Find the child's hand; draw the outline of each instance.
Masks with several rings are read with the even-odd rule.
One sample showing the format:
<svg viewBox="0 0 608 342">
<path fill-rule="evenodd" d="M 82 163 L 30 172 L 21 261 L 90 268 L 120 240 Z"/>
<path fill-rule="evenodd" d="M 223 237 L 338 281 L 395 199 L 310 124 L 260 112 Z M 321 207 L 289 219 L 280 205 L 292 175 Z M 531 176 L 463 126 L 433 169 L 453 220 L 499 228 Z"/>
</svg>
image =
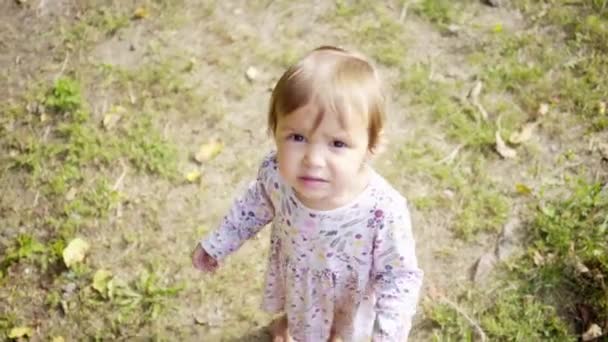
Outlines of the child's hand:
<svg viewBox="0 0 608 342">
<path fill-rule="evenodd" d="M 192 262 L 194 267 L 202 272 L 209 273 L 214 272 L 218 268 L 218 264 L 216 260 L 205 251 L 199 243 L 193 253 L 192 258 Z"/>
</svg>

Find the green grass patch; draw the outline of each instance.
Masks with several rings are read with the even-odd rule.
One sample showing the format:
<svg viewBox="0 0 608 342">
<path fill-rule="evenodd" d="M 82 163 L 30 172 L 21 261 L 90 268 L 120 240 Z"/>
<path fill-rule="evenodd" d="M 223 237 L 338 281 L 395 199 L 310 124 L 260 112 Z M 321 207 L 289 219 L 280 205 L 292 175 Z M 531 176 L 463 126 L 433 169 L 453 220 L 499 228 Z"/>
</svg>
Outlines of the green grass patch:
<svg viewBox="0 0 608 342">
<path fill-rule="evenodd" d="M 470 240 L 481 232 L 498 232 L 506 220 L 510 207 L 510 200 L 506 193 L 501 192 L 498 184 L 488 178 L 484 158 L 467 154 L 463 157 L 459 157 L 457 162 L 441 162 L 444 157 L 432 146 L 417 142 L 403 146 L 397 153 L 393 162 L 399 166 L 399 172 L 403 172 L 421 179 L 425 179 L 425 183 L 431 184 L 438 190 L 424 197 L 413 197 L 413 201 L 418 209 L 427 211 L 434 210 L 447 210 L 454 215 L 452 229 L 459 238 Z M 470 167 L 462 167 L 462 165 L 470 165 Z"/>
<path fill-rule="evenodd" d="M 407 52 L 408 42 L 400 23 L 397 15 L 383 4 L 377 4 L 359 0 L 354 1 L 338 1 L 333 12 L 328 13 L 324 18 L 325 21 L 347 32 L 350 37 L 354 39 L 353 43 L 379 63 L 392 67 L 396 67 L 404 63 Z"/>
<path fill-rule="evenodd" d="M 606 289 L 605 280 L 608 275 L 608 193 L 601 185 L 579 181 L 573 184 L 571 195 L 561 199 L 540 203 L 528 228 L 527 252 L 506 265 L 506 272 L 491 290 L 475 290 L 467 294 L 460 303 L 479 324 L 490 340 L 527 341 L 532 340 L 575 341 L 588 327 L 581 324 L 596 324 L 601 327 L 608 318 L 608 293 Z M 474 328 L 452 305 L 437 302 L 426 304 L 427 314 L 437 326 L 435 336 L 437 341 L 472 340 L 475 333 Z M 588 318 L 572 316 L 579 304 L 588 307 Z"/>
<path fill-rule="evenodd" d="M 457 10 L 453 1 L 445 0 L 424 0 L 417 3 L 414 9 L 415 13 L 422 17 L 427 19 L 431 22 L 441 25 L 448 25 L 452 23 L 455 19 L 456 14 Z"/>
<path fill-rule="evenodd" d="M 112 294 L 104 298 L 97 297 L 89 290 L 93 271 L 86 262 L 69 267 L 64 266 L 63 251 L 76 236 L 87 237 L 94 230 L 105 229 L 112 210 L 124 200 L 121 192 L 114 184 L 118 176 L 114 169 L 130 168 L 141 174 L 149 174 L 172 182 L 178 174 L 176 148 L 162 136 L 155 125 L 154 111 L 144 112 L 133 106 L 110 112 L 120 118 L 111 125 L 93 120 L 80 82 L 71 77 L 62 77 L 46 87 L 36 88 L 22 99 L 27 103 L 6 104 L 9 114 L 0 123 L 4 134 L 0 140 L 0 146 L 10 154 L 2 159 L 3 181 L 24 173 L 24 186 L 37 194 L 32 208 L 19 208 L 19 218 L 28 223 L 27 232 L 18 235 L 3 248 L 0 265 L 0 278 L 4 283 L 7 274 L 15 283 L 21 280 L 18 270 L 27 267 L 39 275 L 41 280 L 49 284 L 44 291 L 35 291 L 36 296 L 46 293 L 46 305 L 62 310 L 70 319 L 92 322 L 86 325 L 90 335 L 114 339 L 156 320 L 168 305 L 168 299 L 176 295 L 180 288 L 162 282 L 154 272 L 143 273 L 137 280 L 122 282 L 117 277 Z M 100 305 L 112 312 L 103 326 L 117 328 L 109 332 L 93 331 Z M 82 289 L 81 296 L 66 298 L 60 287 L 72 282 Z"/>
<path fill-rule="evenodd" d="M 481 64 L 485 71 L 483 77 L 488 80 L 491 88 L 496 91 L 507 91 L 515 95 L 517 101 L 527 112 L 535 112 L 540 102 L 551 103 L 559 111 L 575 114 L 585 120 L 592 131 L 600 131 L 608 127 L 608 117 L 605 108 L 608 91 L 608 43 L 608 13 L 606 9 L 606 2 L 602 0 L 566 2 L 562 1 L 550 1 L 550 5 L 542 2 L 523 0 L 519 0 L 514 3 L 523 11 L 536 27 L 551 27 L 551 37 L 533 32 L 512 36 L 505 33 L 491 35 L 480 46 L 481 52 L 476 52 L 471 55 L 471 61 Z M 560 33 L 564 33 L 565 40 L 554 40 Z"/>
<path fill-rule="evenodd" d="M 440 81 L 430 78 L 431 70 L 428 64 L 417 63 L 404 72 L 404 76 L 397 86 L 400 91 L 409 95 L 408 106 L 421 107 L 429 110 L 433 121 L 441 124 L 441 126 L 451 139 L 466 146 L 468 149 L 482 152 L 491 153 L 495 142 L 495 132 L 497 128 L 495 117 L 500 116 L 503 123 L 514 121 L 512 117 L 518 117 L 518 112 L 509 111 L 504 107 L 487 106 L 488 111 L 494 108 L 501 110 L 494 113 L 491 120 L 483 120 L 475 107 L 464 98 L 460 97 L 466 86 L 463 82 L 456 82 Z"/>
<path fill-rule="evenodd" d="M 120 194 L 110 180 L 110 170 L 122 159 L 135 169 L 171 179 L 177 174 L 174 147 L 162 139 L 152 124 L 152 118 L 148 115 L 135 115 L 126 119 L 124 125 L 111 132 L 102 129 L 98 123 L 92 122 L 78 82 L 72 78 L 60 78 L 50 87 L 30 97 L 36 99 L 35 112 L 28 113 L 24 106 L 11 110 L 12 114 L 3 126 L 7 134 L 0 140 L 2 147 L 9 152 L 9 157 L 3 160 L 2 169 L 10 175 L 26 171 L 26 186 L 36 190 L 36 204 L 44 208 L 47 214 L 41 215 L 24 210 L 24 215 L 32 215 L 27 219 L 34 227 L 31 235 L 21 235 L 5 253 L 2 264 L 3 272 L 11 264 L 24 260 L 34 259 L 53 262 L 60 261 L 61 247 L 78 233 L 86 231 L 107 218 L 108 214 L 120 200 Z"/>
</svg>

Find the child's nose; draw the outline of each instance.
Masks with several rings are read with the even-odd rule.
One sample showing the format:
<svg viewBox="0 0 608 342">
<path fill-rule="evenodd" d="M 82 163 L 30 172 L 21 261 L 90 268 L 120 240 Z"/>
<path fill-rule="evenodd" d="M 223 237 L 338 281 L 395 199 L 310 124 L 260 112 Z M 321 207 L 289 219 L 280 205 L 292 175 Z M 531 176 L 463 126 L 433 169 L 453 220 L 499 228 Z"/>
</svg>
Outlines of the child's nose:
<svg viewBox="0 0 608 342">
<path fill-rule="evenodd" d="M 324 158 L 322 148 L 313 144 L 312 144 L 307 148 L 304 160 L 307 166 L 314 167 L 320 167 L 324 165 Z"/>
</svg>

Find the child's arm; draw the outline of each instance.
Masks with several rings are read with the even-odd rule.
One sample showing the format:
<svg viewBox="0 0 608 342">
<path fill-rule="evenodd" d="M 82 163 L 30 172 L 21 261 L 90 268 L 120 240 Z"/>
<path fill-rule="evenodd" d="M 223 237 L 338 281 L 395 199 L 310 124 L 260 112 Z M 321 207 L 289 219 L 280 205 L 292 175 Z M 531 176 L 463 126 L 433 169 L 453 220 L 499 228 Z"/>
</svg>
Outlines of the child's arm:
<svg viewBox="0 0 608 342">
<path fill-rule="evenodd" d="M 200 244 L 202 247 L 214 260 L 219 262 L 229 254 L 235 251 L 248 239 L 252 237 L 262 228 L 272 220 L 274 216 L 274 208 L 265 189 L 262 169 L 261 168 L 256 181 L 251 183 L 243 195 L 235 200 L 227 215 L 223 219 L 221 225 L 215 231 L 204 238 Z"/>
<path fill-rule="evenodd" d="M 402 200 L 396 209 L 389 212 L 386 218 L 384 227 L 378 231 L 374 245 L 374 264 L 373 273 L 374 289 L 377 301 L 375 306 L 376 316 L 373 334 L 373 341 L 403 341 L 407 339 L 411 326 L 411 322 L 416 310 L 423 274 L 422 270 L 418 266 L 415 251 L 415 244 L 411 227 L 411 221 L 406 202 Z"/>
</svg>

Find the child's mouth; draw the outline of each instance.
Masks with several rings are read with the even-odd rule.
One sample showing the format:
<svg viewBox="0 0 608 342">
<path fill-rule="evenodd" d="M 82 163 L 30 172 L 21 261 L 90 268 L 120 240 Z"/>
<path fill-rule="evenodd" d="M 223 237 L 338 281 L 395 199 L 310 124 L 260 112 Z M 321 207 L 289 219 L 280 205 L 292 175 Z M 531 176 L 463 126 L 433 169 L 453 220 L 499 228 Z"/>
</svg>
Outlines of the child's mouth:
<svg viewBox="0 0 608 342">
<path fill-rule="evenodd" d="M 311 185 L 311 186 L 315 185 L 319 185 L 323 183 L 327 183 L 327 181 L 325 179 L 317 177 L 307 176 L 302 176 L 297 178 L 306 185 Z"/>
</svg>

